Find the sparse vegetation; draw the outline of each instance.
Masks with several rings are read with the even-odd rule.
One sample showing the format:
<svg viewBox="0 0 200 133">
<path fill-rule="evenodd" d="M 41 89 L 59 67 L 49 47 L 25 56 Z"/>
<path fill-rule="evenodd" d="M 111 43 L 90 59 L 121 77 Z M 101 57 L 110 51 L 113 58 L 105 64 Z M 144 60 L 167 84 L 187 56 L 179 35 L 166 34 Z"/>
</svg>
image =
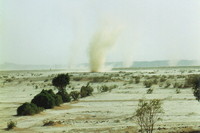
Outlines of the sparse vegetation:
<svg viewBox="0 0 200 133">
<path fill-rule="evenodd" d="M 179 88 L 178 87 L 176 90 L 176 94 L 182 93 L 181 92 Z"/>
<path fill-rule="evenodd" d="M 7 130 L 10 130 L 14 128 L 15 126 L 16 128 L 17 122 L 11 121 L 10 121 L 7 123 Z"/>
<path fill-rule="evenodd" d="M 38 85 L 37 86 L 36 84 L 35 89 L 38 89 Z"/>
<path fill-rule="evenodd" d="M 61 124 L 61 122 L 59 121 L 45 120 L 43 122 L 43 126 L 53 126 L 57 124 Z"/>
<path fill-rule="evenodd" d="M 170 87 L 171 85 L 170 81 L 167 81 L 165 87 L 166 88 Z"/>
<path fill-rule="evenodd" d="M 144 83 L 143 83 L 146 88 L 150 88 L 153 84 L 154 83 L 150 80 L 145 80 Z"/>
<path fill-rule="evenodd" d="M 108 86 L 104 85 L 103 84 L 100 88 L 100 92 L 105 92 L 109 91 L 110 88 Z"/>
<path fill-rule="evenodd" d="M 135 77 L 135 82 L 136 84 L 140 83 L 140 77 L 138 76 Z"/>
<path fill-rule="evenodd" d="M 4 83 L 9 83 L 13 81 L 13 79 L 5 79 Z"/>
<path fill-rule="evenodd" d="M 154 85 L 158 84 L 158 81 L 155 77 L 152 82 L 154 83 L 152 84 L 156 84 Z"/>
<path fill-rule="evenodd" d="M 134 117 L 137 123 L 140 127 L 140 132 L 142 133 L 146 132 L 147 133 L 153 133 L 155 123 L 160 120 L 160 118 L 159 114 L 163 113 L 163 110 L 161 105 L 162 105 L 161 101 L 157 99 L 152 99 L 154 100 L 150 100 L 149 102 L 144 100 L 140 100 L 138 104 L 138 107 L 135 112 Z"/>
<path fill-rule="evenodd" d="M 176 81 L 173 85 L 174 88 L 178 88 L 179 85 Z"/>
<path fill-rule="evenodd" d="M 150 87 L 147 91 L 147 94 L 152 94 L 153 93 L 153 89 L 151 88 Z"/>
<path fill-rule="evenodd" d="M 60 114 L 57 118 L 53 119 L 45 120 L 42 124 L 42 120 L 38 126 L 63 126 L 61 125 L 56 125 L 61 122 L 66 124 L 65 118 L 69 118 L 69 120 L 76 119 L 73 123 L 75 125 L 79 123 L 77 127 L 84 122 L 90 124 L 97 122 L 100 123 L 105 121 L 97 119 L 103 111 L 106 111 L 106 117 L 110 117 L 110 113 L 114 112 L 120 117 L 109 120 L 110 124 L 117 124 L 123 123 L 124 120 L 127 120 L 128 124 L 123 126 L 129 126 L 129 120 L 131 121 L 129 116 L 125 116 L 128 112 L 122 112 L 119 110 L 115 111 L 115 107 L 119 106 L 126 110 L 130 113 L 129 106 L 125 100 L 123 105 L 118 104 L 122 102 L 112 102 L 115 100 L 120 101 L 127 96 L 128 100 L 133 93 L 136 98 L 145 96 L 149 98 L 154 98 L 158 95 L 166 101 L 170 100 L 170 105 L 175 109 L 179 108 L 180 106 L 175 103 L 178 99 L 183 97 L 185 102 L 194 102 L 194 100 L 189 97 L 184 97 L 185 94 L 191 93 L 188 88 L 193 87 L 195 98 L 200 101 L 200 96 L 197 95 L 200 93 L 198 82 L 200 82 L 200 78 L 194 78 L 198 75 L 187 75 L 189 71 L 186 71 L 184 75 L 177 75 L 178 70 L 171 75 L 171 69 L 169 72 L 164 69 L 162 69 L 160 73 L 153 74 L 148 70 L 142 71 L 138 70 L 134 70 L 134 72 L 127 72 L 119 73 L 115 72 L 103 73 L 89 73 L 71 72 L 69 77 L 73 79 L 72 83 L 67 85 L 62 89 L 57 87 L 53 87 L 50 79 L 57 75 L 56 74 L 47 76 L 47 73 L 42 76 L 38 77 L 38 72 L 32 77 L 27 77 L 31 74 L 30 72 L 28 76 L 25 72 L 24 77 L 18 76 L 10 84 L 8 83 L 2 84 L 5 80 L 1 74 L 1 78 L 2 85 L 0 86 L 5 86 L 5 88 L 1 87 L 3 91 L 7 89 L 6 87 L 10 87 L 13 91 L 14 85 L 16 85 L 20 93 L 24 94 L 19 96 L 35 97 L 34 96 L 36 92 L 41 92 L 45 85 L 47 88 L 53 89 L 52 93 L 48 94 L 51 98 L 45 94 L 45 98 L 37 101 L 43 103 L 44 99 L 48 99 L 50 104 L 53 104 L 53 106 L 58 106 L 63 102 L 69 102 L 73 100 L 77 102 L 72 102 L 72 104 L 67 104 L 60 107 L 54 109 L 53 112 L 57 110 L 59 112 L 64 109 L 73 108 L 73 104 L 78 102 L 79 109 L 81 113 L 74 114 L 71 118 L 71 114 L 68 110 L 65 114 Z M 23 107 L 22 113 L 17 114 L 18 116 L 27 115 L 34 115 L 45 109 L 32 103 L 23 103 L 27 105 Z M 150 118 L 145 116 L 148 116 L 150 111 L 146 111 L 145 109 L 152 109 L 149 107 L 143 107 L 144 114 L 142 112 L 140 117 L 135 111 L 135 119 L 138 124 L 137 119 L 139 119 L 150 122 Z M 168 132 L 168 128 L 164 127 L 165 123 L 159 123 L 159 125 L 153 125 L 155 130 L 160 130 L 157 132 Z M 140 132 L 146 133 L 150 133 L 151 128 L 145 127 L 150 125 L 145 125 L 145 121 L 144 124 L 140 123 L 144 127 L 140 127 Z M 195 117 L 198 113 L 197 111 L 192 111 L 192 114 L 190 110 L 185 111 L 184 113 L 190 120 L 189 116 Z M 43 113 L 38 116 L 31 116 L 17 119 L 21 126 L 29 117 L 40 117 Z M 84 100 L 76 101 L 77 99 L 92 95 L 93 91 L 93 86 L 95 90 L 95 95 L 88 99 L 92 101 Z M 102 102 L 98 106 L 98 112 L 91 109 L 97 106 L 93 106 L 93 101 Z M 176 119 L 172 119 L 173 115 L 170 114 L 174 111 L 168 110 L 167 114 L 173 123 Z M 134 133 L 136 129 L 135 125 L 125 131 L 120 129 L 121 132 L 131 132 L 132 128 L 134 128 Z M 150 103 L 150 101 L 144 101 L 144 106 L 148 106 Z M 183 110 L 180 110 L 180 118 L 184 117 L 183 114 Z M 115 88 L 119 88 L 110 94 L 108 92 Z M 83 105 L 87 105 L 87 109 L 81 109 Z M 12 79 L 13 74 L 8 76 L 8 79 Z M 54 118 L 53 113 L 51 113 L 49 118 Z M 159 121 L 160 112 L 157 116 L 157 121 Z M 169 89 L 162 90 L 162 88 L 167 88 L 167 83 Z M 160 82 L 161 78 L 164 78 L 163 82 Z M 24 87 L 29 83 L 30 87 Z M 135 105 L 136 101 L 134 99 L 133 104 Z M 165 108 L 167 108 L 168 104 L 165 104 Z M 139 104 L 136 111 L 140 110 L 139 109 Z M 116 127 L 116 132 L 118 132 L 118 127 Z M 62 128 L 58 130 L 62 133 Z M 88 82 L 92 83 L 86 85 L 87 81 Z M 17 128 L 14 130 L 22 130 Z M 88 132 L 92 130 L 84 130 Z M 65 87 L 69 88 L 66 91 Z M 186 90 L 181 89 L 183 88 L 187 88 Z M 112 103 L 115 106 L 111 107 Z M 195 79 L 197 84 L 195 86 Z M 96 78 L 100 76 L 100 79 Z M 91 82 L 94 78 L 94 82 Z M 97 90 L 100 93 L 96 93 Z M 155 90 L 156 94 L 153 94 Z M 16 101 L 16 105 L 19 101 Z M 191 109 L 194 109 L 192 105 Z M 5 131 L 6 129 L 6 123 L 5 125 Z M 111 77 L 110 79 L 106 77 Z M 49 81 L 46 81 L 47 78 Z M 175 89 L 169 88 L 171 87 Z"/>
<path fill-rule="evenodd" d="M 73 80 L 76 81 L 81 81 L 82 79 L 82 77 L 74 77 Z"/>
<path fill-rule="evenodd" d="M 99 93 L 106 92 L 108 91 L 111 92 L 113 88 L 114 89 L 117 88 L 117 85 L 112 85 L 110 86 L 104 85 L 100 86 L 98 86 L 97 89 Z"/>
<path fill-rule="evenodd" d="M 92 81 L 91 82 L 95 83 L 102 82 L 103 82 L 108 78 L 104 77 L 93 77 Z"/>
<path fill-rule="evenodd" d="M 160 79 L 160 82 L 164 82 L 168 79 L 165 78 L 167 77 L 163 75 Z"/>
</svg>

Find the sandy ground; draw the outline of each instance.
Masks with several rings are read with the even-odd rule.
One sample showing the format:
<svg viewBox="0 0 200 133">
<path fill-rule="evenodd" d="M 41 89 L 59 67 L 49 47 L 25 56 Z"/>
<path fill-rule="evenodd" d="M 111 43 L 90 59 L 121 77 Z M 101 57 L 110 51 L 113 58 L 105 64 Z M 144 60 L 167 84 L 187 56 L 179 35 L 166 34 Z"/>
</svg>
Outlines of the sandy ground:
<svg viewBox="0 0 200 133">
<path fill-rule="evenodd" d="M 139 128 L 135 121 L 132 118 L 134 111 L 136 110 L 139 99 L 162 99 L 163 107 L 165 113 L 161 116 L 162 120 L 157 123 L 155 127 L 155 132 L 160 133 L 173 133 L 188 132 L 200 129 L 200 103 L 195 99 L 191 88 L 180 89 L 181 93 L 177 94 L 173 85 L 175 81 L 180 83 L 184 82 L 184 76 L 192 74 L 199 74 L 200 72 L 198 68 L 174 68 L 172 69 L 152 69 L 144 70 L 146 69 L 127 71 L 122 71 L 118 72 L 116 71 L 100 73 L 78 72 L 69 72 L 71 79 L 70 85 L 67 87 L 67 91 L 76 90 L 80 90 L 81 86 L 85 85 L 90 81 L 92 81 L 91 85 L 94 89 L 93 95 L 88 97 L 79 99 L 79 101 L 73 101 L 69 103 L 62 104 L 61 106 L 46 110 L 37 115 L 29 116 L 16 116 L 16 110 L 22 103 L 31 101 L 31 99 L 43 89 L 53 89 L 56 93 L 56 89 L 51 85 L 51 80 L 56 74 L 65 72 L 67 71 L 20 71 L 0 72 L 0 132 L 14 132 L 35 133 L 56 132 L 79 133 L 137 133 Z M 160 85 L 160 81 L 151 87 L 154 90 L 152 94 L 146 94 L 147 88 L 143 85 L 143 81 L 156 75 L 158 79 L 165 74 L 167 80 Z M 110 92 L 98 92 L 98 87 L 103 85 L 111 86 L 116 85 L 117 87 Z M 7 123 L 11 120 L 17 122 L 17 127 L 10 131 L 6 131 Z M 53 120 L 57 124 L 50 126 L 43 126 L 43 121 Z M 135 76 L 141 76 L 141 80 L 139 84 L 137 84 L 132 80 Z M 93 79 L 95 77 L 104 77 L 106 80 L 94 82 Z M 166 82 L 172 83 L 169 87 L 165 87 Z"/>
</svg>

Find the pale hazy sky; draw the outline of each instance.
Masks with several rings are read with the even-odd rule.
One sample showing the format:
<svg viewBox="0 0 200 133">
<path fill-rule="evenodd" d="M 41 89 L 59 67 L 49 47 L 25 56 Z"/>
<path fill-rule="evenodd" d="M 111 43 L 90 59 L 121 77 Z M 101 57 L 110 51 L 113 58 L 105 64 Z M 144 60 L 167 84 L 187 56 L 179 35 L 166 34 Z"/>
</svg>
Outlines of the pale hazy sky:
<svg viewBox="0 0 200 133">
<path fill-rule="evenodd" d="M 116 44 L 111 50 L 107 57 L 107 61 L 154 60 L 164 60 L 168 59 L 172 60 L 185 59 L 191 59 L 200 60 L 200 0 L 0 0 L 0 64 L 7 62 L 22 64 L 76 64 L 86 62 L 88 62 L 88 48 L 93 35 L 101 26 L 105 21 L 118 26 L 123 27 Z"/>
</svg>

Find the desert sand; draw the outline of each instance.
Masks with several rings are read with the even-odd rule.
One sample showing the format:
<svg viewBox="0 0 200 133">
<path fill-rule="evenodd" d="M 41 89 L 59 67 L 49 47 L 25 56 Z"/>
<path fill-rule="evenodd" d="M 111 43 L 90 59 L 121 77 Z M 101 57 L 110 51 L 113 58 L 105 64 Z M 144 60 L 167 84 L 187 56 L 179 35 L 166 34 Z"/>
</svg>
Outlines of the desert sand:
<svg viewBox="0 0 200 133">
<path fill-rule="evenodd" d="M 139 99 L 161 99 L 163 104 L 162 106 L 165 113 L 161 116 L 162 120 L 156 123 L 155 128 L 155 133 L 177 133 L 195 131 L 200 129 L 200 104 L 193 95 L 192 89 L 190 88 L 179 87 L 180 93 L 176 93 L 177 86 L 173 87 L 175 83 L 184 84 L 187 75 L 200 73 L 200 68 L 196 67 L 181 68 L 175 67 L 177 68 L 163 68 L 139 69 L 103 72 L 99 73 L 82 72 L 58 71 L 1 71 L 0 80 L 0 132 L 36 133 L 51 132 L 84 133 L 137 133 L 139 128 L 133 117 L 134 112 L 137 107 Z M 69 73 L 70 77 L 70 85 L 65 89 L 69 92 L 73 90 L 79 91 L 81 87 L 89 82 L 94 89 L 93 95 L 85 98 L 82 98 L 77 101 L 72 101 L 69 103 L 65 103 L 58 107 L 52 109 L 48 109 L 38 114 L 31 116 L 16 116 L 16 109 L 25 102 L 30 102 L 33 97 L 43 89 L 53 89 L 55 93 L 57 91 L 51 84 L 52 78 L 60 73 Z M 147 90 L 150 89 L 144 86 L 143 82 L 148 79 L 152 79 L 152 78 L 158 81 L 149 88 L 153 88 L 153 93 L 147 95 Z M 7 123 L 11 120 L 17 122 L 17 127 L 6 132 Z M 98 89 L 101 85 L 114 86 L 113 89 L 107 92 L 99 92 Z M 43 126 L 45 121 L 53 121 L 56 123 L 50 126 Z M 135 78 L 136 76 L 140 77 L 140 83 L 135 83 Z M 164 76 L 165 80 L 161 82 L 160 78 Z"/>
</svg>

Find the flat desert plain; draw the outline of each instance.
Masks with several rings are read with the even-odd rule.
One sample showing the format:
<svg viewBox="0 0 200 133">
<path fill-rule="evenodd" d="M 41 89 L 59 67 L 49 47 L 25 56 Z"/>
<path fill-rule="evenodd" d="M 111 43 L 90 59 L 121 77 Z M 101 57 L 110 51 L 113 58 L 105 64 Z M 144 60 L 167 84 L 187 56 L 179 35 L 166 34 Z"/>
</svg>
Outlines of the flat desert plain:
<svg viewBox="0 0 200 133">
<path fill-rule="evenodd" d="M 162 106 L 165 113 L 160 116 L 162 120 L 157 122 L 154 129 L 154 133 L 188 133 L 194 131 L 198 132 L 200 128 L 200 104 L 194 97 L 192 88 L 185 86 L 185 82 L 188 76 L 192 74 L 200 74 L 200 68 L 196 67 L 174 67 L 170 68 L 150 68 L 146 69 L 118 70 L 106 72 L 93 73 L 87 72 L 55 71 L 7 71 L 0 71 L 0 132 L 35 133 L 57 132 L 76 133 L 138 133 L 139 127 L 133 117 L 134 112 L 137 108 L 139 99 L 143 99 L 147 100 L 154 99 L 160 99 L 162 102 Z M 80 90 L 82 86 L 86 86 L 89 81 L 94 90 L 93 95 L 83 98 L 81 98 L 77 101 L 72 101 L 69 103 L 65 103 L 60 106 L 45 110 L 38 114 L 31 116 L 16 116 L 16 109 L 25 102 L 30 102 L 33 97 L 44 89 L 53 89 L 56 94 L 57 90 L 51 83 L 53 78 L 60 73 L 69 73 L 70 77 L 70 83 L 66 89 L 69 93 L 73 90 L 81 91 Z M 14 129 L 7 131 L 7 122 L 12 121 L 18 123 Z M 105 92 L 101 92 L 99 88 L 104 85 L 108 86 L 109 90 Z M 45 121 L 52 121 L 56 124 L 49 126 L 44 126 Z M 152 85 L 148 87 L 144 85 L 145 81 L 151 81 Z M 152 89 L 153 93 L 147 94 L 147 89 Z"/>
</svg>

